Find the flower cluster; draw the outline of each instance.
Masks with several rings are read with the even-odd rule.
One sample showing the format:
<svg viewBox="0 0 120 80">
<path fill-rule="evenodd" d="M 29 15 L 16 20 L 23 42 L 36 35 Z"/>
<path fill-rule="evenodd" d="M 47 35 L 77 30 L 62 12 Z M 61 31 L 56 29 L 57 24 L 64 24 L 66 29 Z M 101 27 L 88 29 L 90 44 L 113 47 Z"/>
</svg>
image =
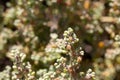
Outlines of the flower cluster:
<svg viewBox="0 0 120 80">
<path fill-rule="evenodd" d="M 16 76 L 23 79 L 24 78 L 30 77 L 30 75 L 34 74 L 34 71 L 30 72 L 33 68 L 36 72 L 36 78 L 40 80 L 55 79 L 65 80 L 78 79 L 85 80 L 91 77 L 94 79 L 94 71 L 95 73 L 96 80 L 120 80 L 120 42 L 119 38 L 120 32 L 120 0 L 0 0 L 0 75 L 1 75 L 0 79 L 4 79 L 6 80 L 9 78 L 12 80 L 12 76 L 15 80 Z M 19 52 L 15 51 L 15 55 L 10 56 L 11 52 L 9 50 L 12 48 L 18 48 L 24 52 L 24 53 Z M 13 66 L 12 69 L 6 69 L 5 66 Z M 90 72 L 86 72 L 88 68 L 95 70 Z M 71 28 L 67 27 L 70 26 L 75 30 L 75 34 Z M 65 29 L 67 29 L 63 35 L 62 34 Z M 30 66 L 29 62 L 33 65 Z M 60 39 L 59 37 L 64 37 Z M 78 48 L 81 46 L 83 48 Z M 13 65 L 11 64 L 13 60 Z M 31 68 L 32 69 L 28 69 L 28 67 Z M 21 76 L 18 75 L 21 74 Z M 26 59 L 25 57 L 26 54 Z"/>
<path fill-rule="evenodd" d="M 10 77 L 11 67 L 10 66 L 6 66 L 5 68 L 6 69 L 1 72 L 0 73 L 0 80 L 10 80 L 11 76 Z"/>
<path fill-rule="evenodd" d="M 34 75 L 35 73 L 36 72 L 32 71 L 31 66 L 29 62 L 25 63 L 22 61 L 24 60 L 26 55 L 25 54 L 20 52 L 19 50 L 15 49 L 13 50 L 11 50 L 11 55 L 13 55 L 14 59 L 13 65 L 12 68 L 13 68 L 12 75 L 12 80 L 22 80 L 20 79 L 27 80 L 34 80 L 35 79 Z"/>
<path fill-rule="evenodd" d="M 55 62 L 53 67 L 55 68 L 53 73 L 50 71 L 43 75 L 45 76 L 51 80 L 57 80 L 55 79 L 62 80 L 60 79 L 65 80 L 67 79 L 74 80 L 82 79 L 82 77 L 83 76 L 79 75 L 80 64 L 82 60 L 82 56 L 84 55 L 84 52 L 80 46 L 79 50 L 74 49 L 74 44 L 80 40 L 76 37 L 75 33 L 74 33 L 72 28 L 68 28 L 68 30 L 64 31 L 64 35 L 63 33 L 64 38 L 63 39 L 59 39 L 62 40 L 64 43 L 61 45 L 57 44 L 59 45 L 55 47 L 57 48 L 65 51 L 67 52 L 63 55 L 66 55 L 66 57 L 60 57 L 60 58 L 55 61 L 57 62 Z M 94 77 L 95 75 L 95 73 L 91 71 L 90 72 L 91 68 L 87 73 L 86 75 L 87 76 L 83 78 L 86 79 L 90 79 Z M 55 40 L 58 41 L 59 41 L 59 40 Z M 58 43 L 57 41 L 56 43 Z"/>
<path fill-rule="evenodd" d="M 87 79 L 93 79 L 91 78 L 95 79 L 95 72 L 94 72 L 90 69 L 88 69 L 88 70 L 85 77 Z"/>
</svg>

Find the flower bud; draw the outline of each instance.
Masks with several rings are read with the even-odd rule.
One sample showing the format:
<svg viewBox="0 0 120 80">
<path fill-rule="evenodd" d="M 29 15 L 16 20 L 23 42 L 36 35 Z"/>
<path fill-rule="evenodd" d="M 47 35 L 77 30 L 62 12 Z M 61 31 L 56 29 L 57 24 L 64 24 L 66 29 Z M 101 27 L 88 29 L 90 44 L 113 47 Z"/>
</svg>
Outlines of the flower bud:
<svg viewBox="0 0 120 80">
<path fill-rule="evenodd" d="M 68 49 L 66 50 L 71 50 L 71 45 L 68 44 L 66 48 Z"/>
</svg>

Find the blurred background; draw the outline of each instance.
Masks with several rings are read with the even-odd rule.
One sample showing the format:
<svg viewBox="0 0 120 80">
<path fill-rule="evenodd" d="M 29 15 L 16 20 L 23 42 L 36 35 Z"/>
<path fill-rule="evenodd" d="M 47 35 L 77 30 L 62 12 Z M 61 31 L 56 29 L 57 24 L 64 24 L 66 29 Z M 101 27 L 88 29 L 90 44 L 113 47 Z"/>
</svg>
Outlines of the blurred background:
<svg viewBox="0 0 120 80">
<path fill-rule="evenodd" d="M 120 80 L 120 0 L 0 0 L 0 71 L 2 72 L 5 68 L 6 64 L 11 66 L 13 65 L 11 57 L 9 53 L 10 49 L 14 48 L 18 48 L 23 51 L 22 52 L 26 53 L 27 57 L 26 60 L 29 60 L 32 65 L 34 70 L 37 71 L 38 69 L 49 68 L 49 67 L 58 57 L 64 55 L 61 53 L 57 54 L 53 53 L 49 53 L 45 51 L 46 47 L 48 46 L 52 46 L 50 43 L 51 38 L 50 35 L 54 33 L 58 35 L 59 39 L 63 37 L 63 33 L 69 26 L 73 29 L 80 41 L 78 42 L 76 46 L 81 47 L 82 47 L 85 52 L 81 65 L 81 70 L 85 72 L 88 68 L 92 68 L 96 73 L 96 76 L 97 80 Z"/>
</svg>

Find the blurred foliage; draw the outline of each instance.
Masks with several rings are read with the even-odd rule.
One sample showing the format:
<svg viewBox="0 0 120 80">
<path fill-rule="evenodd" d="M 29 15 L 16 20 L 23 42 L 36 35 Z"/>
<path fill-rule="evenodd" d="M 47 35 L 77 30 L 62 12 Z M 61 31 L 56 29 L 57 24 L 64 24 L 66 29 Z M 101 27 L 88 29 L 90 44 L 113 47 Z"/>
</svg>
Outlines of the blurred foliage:
<svg viewBox="0 0 120 80">
<path fill-rule="evenodd" d="M 82 47 L 84 51 L 85 52 L 81 63 L 80 70 L 81 71 L 87 71 L 89 67 L 90 68 L 94 69 L 93 70 L 96 74 L 96 80 L 120 80 L 120 76 L 119 78 L 120 72 L 120 1 L 118 0 L 1 0 L 0 3 L 0 71 L 5 71 L 5 66 L 9 65 L 11 66 L 13 65 L 12 60 L 12 58 L 10 54 L 10 50 L 16 48 L 27 54 L 25 61 L 29 61 L 32 65 L 33 70 L 37 71 L 40 69 L 45 69 L 49 70 L 50 66 L 54 64 L 58 58 L 63 57 L 67 57 L 64 53 L 63 51 L 60 51 L 56 49 L 56 45 L 58 45 L 55 38 L 62 38 L 63 36 L 63 32 L 69 27 L 71 27 L 74 31 L 79 39 L 78 43 L 74 44 L 74 48 Z"/>
</svg>

